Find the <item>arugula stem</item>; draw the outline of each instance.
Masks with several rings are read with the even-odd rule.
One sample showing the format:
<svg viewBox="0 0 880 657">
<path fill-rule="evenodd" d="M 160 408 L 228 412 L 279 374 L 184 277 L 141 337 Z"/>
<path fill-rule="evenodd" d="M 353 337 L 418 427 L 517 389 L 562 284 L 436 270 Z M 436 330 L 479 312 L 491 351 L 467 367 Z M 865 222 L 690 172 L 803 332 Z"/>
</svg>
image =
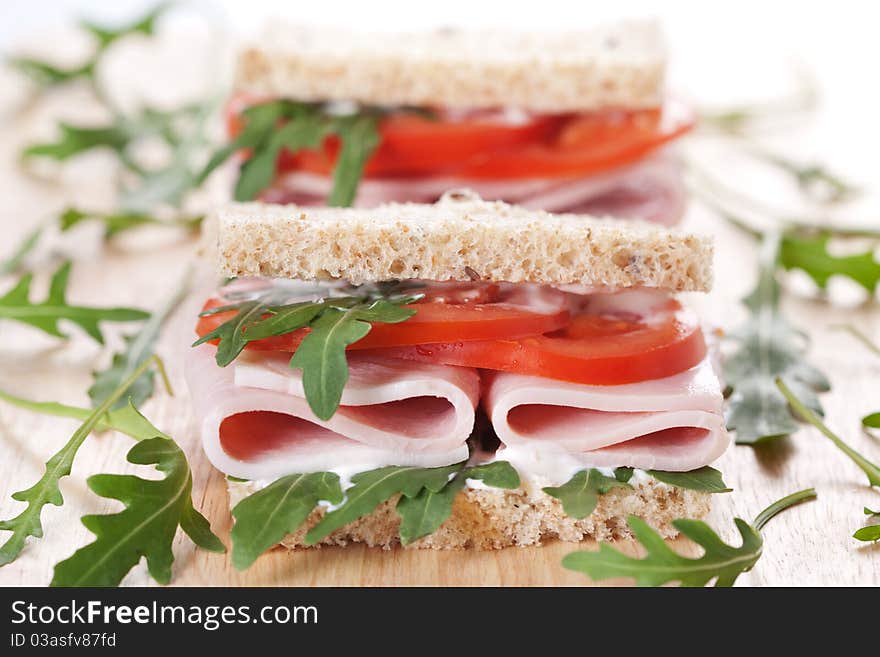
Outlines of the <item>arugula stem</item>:
<svg viewBox="0 0 880 657">
<path fill-rule="evenodd" d="M 809 500 L 815 499 L 817 494 L 814 488 L 809 488 L 791 494 L 773 502 L 756 516 L 752 525 L 759 533 L 770 520 L 781 512 L 791 507 Z"/>
<path fill-rule="evenodd" d="M 836 324 L 834 325 L 830 325 L 829 328 L 848 332 L 853 336 L 875 355 L 880 356 L 880 348 L 863 332 L 855 326 L 851 324 Z"/>
<path fill-rule="evenodd" d="M 683 163 L 693 179 L 689 186 L 705 204 L 715 211 L 724 206 L 725 202 L 734 201 L 751 211 L 766 217 L 789 217 L 791 213 L 767 204 L 730 187 L 708 172 L 706 168 L 697 163 L 690 157 Z M 776 228 L 781 232 L 826 233 L 836 237 L 880 239 L 880 230 L 860 227 L 827 225 L 823 217 L 815 216 L 801 219 L 776 219 Z M 755 236 L 761 235 L 764 231 L 743 220 L 725 209 L 720 214 L 722 218 L 737 227 Z M 707 202 L 707 197 L 713 200 Z"/>
<path fill-rule="evenodd" d="M 817 417 L 815 413 L 803 404 L 792 392 L 781 379 L 777 377 L 776 384 L 780 391 L 787 400 L 796 413 L 806 421 L 811 424 L 827 437 L 859 467 L 867 475 L 870 486 L 880 486 L 880 467 L 872 463 L 846 443 L 834 433 Z"/>
</svg>

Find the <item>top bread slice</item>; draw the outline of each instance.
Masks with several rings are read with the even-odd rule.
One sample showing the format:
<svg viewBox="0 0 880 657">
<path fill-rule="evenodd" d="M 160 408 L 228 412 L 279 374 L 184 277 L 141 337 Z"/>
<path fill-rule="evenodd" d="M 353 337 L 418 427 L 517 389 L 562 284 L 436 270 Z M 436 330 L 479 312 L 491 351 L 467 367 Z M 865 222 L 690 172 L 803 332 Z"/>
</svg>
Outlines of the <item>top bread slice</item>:
<svg viewBox="0 0 880 657">
<path fill-rule="evenodd" d="M 593 111 L 608 108 L 635 109 L 658 106 L 662 100 L 666 58 L 662 36 L 655 22 L 631 21 L 575 32 L 551 33 L 520 33 L 496 31 L 437 30 L 432 32 L 391 34 L 273 24 L 259 42 L 244 49 L 238 58 L 235 90 L 257 96 L 281 97 L 305 101 L 348 101 L 387 106 L 411 105 L 456 108 L 486 108 L 513 107 L 539 112 Z"/>
<path fill-rule="evenodd" d="M 675 231 L 642 222 L 592 218 L 584 215 L 552 214 L 497 202 L 484 202 L 468 191 L 449 192 L 437 204 L 386 204 L 373 209 L 309 207 L 255 203 L 231 204 L 215 212 L 206 228 L 210 249 L 215 251 L 220 274 L 227 276 L 257 276 L 311 280 L 345 279 L 355 284 L 407 279 L 470 281 L 474 279 L 501 282 L 618 287 L 644 286 L 675 291 L 709 291 L 712 283 L 713 244 L 709 237 Z"/>
</svg>

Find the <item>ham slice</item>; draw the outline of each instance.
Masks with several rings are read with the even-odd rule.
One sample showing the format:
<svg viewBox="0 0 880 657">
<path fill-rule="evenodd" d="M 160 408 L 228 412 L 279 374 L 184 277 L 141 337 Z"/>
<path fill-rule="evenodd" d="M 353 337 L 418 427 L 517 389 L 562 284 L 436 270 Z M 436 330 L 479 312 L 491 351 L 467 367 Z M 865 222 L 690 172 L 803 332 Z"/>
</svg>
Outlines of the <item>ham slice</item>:
<svg viewBox="0 0 880 657">
<path fill-rule="evenodd" d="M 391 464 L 430 467 L 452 464 L 468 458 L 467 440 L 473 428 L 475 408 L 479 397 L 479 377 L 475 369 L 419 364 L 387 358 L 367 357 L 352 353 L 348 355 L 350 378 L 337 413 L 325 422 L 313 415 L 304 397 L 300 372 L 287 367 L 289 357 L 281 354 L 244 354 L 224 369 L 215 365 L 213 345 L 202 345 L 189 351 L 187 366 L 187 380 L 193 399 L 204 449 L 214 466 L 228 475 L 250 479 L 272 479 L 292 473 L 329 470 L 357 472 Z"/>
<path fill-rule="evenodd" d="M 676 224 L 684 214 L 686 200 L 679 163 L 670 154 L 659 154 L 633 165 L 585 178 L 557 180 L 549 179 L 532 179 L 505 181 L 490 181 L 443 177 L 412 179 L 365 179 L 360 182 L 355 207 L 373 207 L 389 202 L 434 202 L 450 189 L 469 188 L 487 200 L 500 200 L 550 212 L 570 212 L 604 216 L 641 219 L 668 225 Z M 332 182 L 328 177 L 305 173 L 291 173 L 280 178 L 263 196 L 263 200 L 274 203 L 294 203 L 302 205 L 323 204 L 332 187 Z"/>
<path fill-rule="evenodd" d="M 648 470 L 687 471 L 710 464 L 725 451 L 729 443 L 722 416 L 722 394 L 720 385 L 709 358 L 689 370 L 663 379 L 616 386 L 584 385 L 507 373 L 491 374 L 485 383 L 483 404 L 500 440 L 513 453 L 543 453 L 544 457 L 555 454 L 579 465 L 601 467 L 627 466 Z M 506 458 L 501 451 L 497 458 Z"/>
</svg>

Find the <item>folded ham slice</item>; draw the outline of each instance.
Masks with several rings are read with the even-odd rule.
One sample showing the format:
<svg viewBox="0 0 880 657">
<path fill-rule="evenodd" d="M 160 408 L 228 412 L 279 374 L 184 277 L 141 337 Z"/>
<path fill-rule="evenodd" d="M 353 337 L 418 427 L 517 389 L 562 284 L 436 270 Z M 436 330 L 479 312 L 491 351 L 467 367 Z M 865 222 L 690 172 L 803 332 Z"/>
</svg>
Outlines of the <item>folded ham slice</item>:
<svg viewBox="0 0 880 657">
<path fill-rule="evenodd" d="M 545 462 L 563 458 L 576 468 L 580 466 L 613 467 L 624 466 L 672 471 L 687 471 L 710 464 L 725 451 L 729 443 L 722 416 L 722 394 L 720 385 L 709 358 L 689 370 L 663 379 L 616 386 L 584 385 L 507 373 L 492 374 L 486 379 L 483 404 L 500 440 L 514 454 L 530 453 Z M 502 450 L 497 458 L 506 458 Z"/>
<path fill-rule="evenodd" d="M 434 202 L 450 189 L 469 188 L 486 200 L 502 200 L 529 208 L 557 212 L 570 212 L 622 218 L 636 218 L 668 225 L 677 223 L 684 214 L 686 200 L 679 163 L 670 154 L 659 154 L 633 165 L 585 178 L 567 179 L 533 179 L 502 181 L 491 181 L 444 177 L 401 179 L 365 179 L 360 182 L 355 207 L 372 207 L 390 202 Z M 308 173 L 291 173 L 280 178 L 263 196 L 263 200 L 274 203 L 295 203 L 303 205 L 323 204 L 332 187 L 331 178 Z"/>
<path fill-rule="evenodd" d="M 479 394 L 479 376 L 474 369 L 414 363 L 392 359 L 348 354 L 350 377 L 337 412 L 330 420 L 321 421 L 311 412 L 304 397 L 300 371 L 288 368 L 289 357 L 282 354 L 242 354 L 233 364 L 221 369 L 214 361 L 215 348 L 208 344 L 190 350 L 187 365 L 187 380 L 193 399 L 204 449 L 214 466 L 228 475 L 250 479 L 272 479 L 292 473 L 329 470 L 357 472 L 391 464 L 430 467 L 453 464 L 469 457 L 466 441 L 472 431 Z"/>
</svg>

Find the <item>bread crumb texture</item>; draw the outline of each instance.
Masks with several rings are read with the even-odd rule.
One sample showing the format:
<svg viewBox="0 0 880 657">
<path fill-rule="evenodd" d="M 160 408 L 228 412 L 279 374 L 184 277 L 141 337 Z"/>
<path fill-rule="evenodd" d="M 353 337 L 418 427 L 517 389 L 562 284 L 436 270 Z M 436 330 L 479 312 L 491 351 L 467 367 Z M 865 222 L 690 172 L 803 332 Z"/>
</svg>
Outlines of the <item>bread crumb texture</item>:
<svg viewBox="0 0 880 657">
<path fill-rule="evenodd" d="M 579 520 L 565 515 L 560 502 L 539 490 L 464 489 L 456 498 L 451 515 L 437 531 L 407 546 L 409 548 L 447 550 L 478 549 L 500 549 L 505 547 L 538 545 L 545 539 L 555 538 L 568 542 L 579 542 L 586 539 L 609 541 L 633 537 L 625 520 L 630 514 L 642 518 L 665 538 L 671 538 L 679 534 L 670 522 L 677 518 L 704 518 L 710 510 L 710 494 L 674 487 L 649 479 L 631 489 L 615 488 L 600 497 L 597 507 L 590 516 Z M 317 545 L 344 545 L 351 543 L 364 543 L 372 547 L 391 548 L 400 544 L 398 533 L 400 520 L 395 508 L 397 501 L 396 496 L 380 505 L 375 511 L 334 532 Z M 317 508 L 300 529 L 284 538 L 281 544 L 290 549 L 304 548 L 304 535 L 326 512 Z M 234 506 L 255 490 L 250 482 L 229 482 L 230 506 Z"/>
<path fill-rule="evenodd" d="M 645 286 L 673 291 L 709 291 L 712 283 L 713 244 L 711 238 L 645 223 L 530 210 L 498 201 L 486 202 L 467 190 L 450 191 L 435 204 L 393 203 L 370 209 L 311 207 L 255 203 L 231 204 L 217 211 L 212 227 L 220 273 L 225 276 L 257 276 L 314 280 L 345 279 L 355 284 L 398 279 L 448 280 L 469 281 L 474 271 L 484 280 L 546 284 L 573 284 L 615 287 Z"/>
<path fill-rule="evenodd" d="M 282 97 L 305 101 L 348 101 L 387 106 L 404 105 L 473 108 L 515 107 L 538 112 L 588 111 L 609 108 L 631 109 L 658 106 L 662 101 L 666 62 L 665 44 L 659 27 L 654 21 L 627 21 L 580 31 L 533 33 L 450 29 L 405 33 L 360 32 L 346 29 L 316 28 L 273 22 L 257 42 L 245 48 L 238 57 L 234 86 L 237 91 L 257 96 Z"/>
</svg>

